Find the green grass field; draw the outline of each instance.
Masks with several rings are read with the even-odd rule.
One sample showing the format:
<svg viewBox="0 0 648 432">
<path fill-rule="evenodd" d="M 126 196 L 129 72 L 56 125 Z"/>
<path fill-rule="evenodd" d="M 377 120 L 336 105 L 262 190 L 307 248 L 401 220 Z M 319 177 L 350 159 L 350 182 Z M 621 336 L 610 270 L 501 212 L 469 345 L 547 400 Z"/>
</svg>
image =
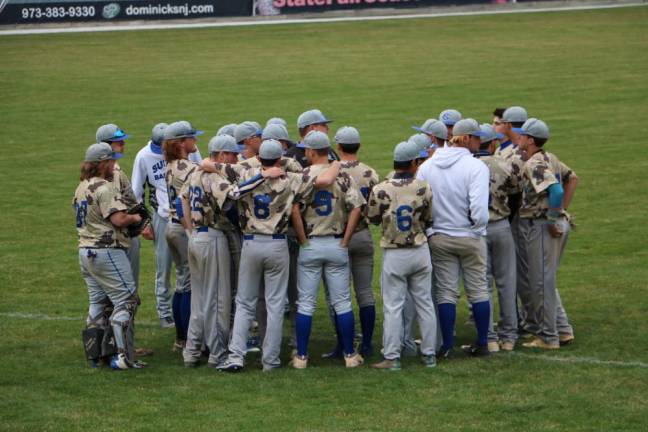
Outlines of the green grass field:
<svg viewBox="0 0 648 432">
<path fill-rule="evenodd" d="M 647 206 L 648 132 L 648 7 L 634 7 L 615 10 L 242 28 L 8 37 L 0 38 L 1 150 L 0 167 L 3 189 L 0 238 L 0 430 L 323 430 L 647 430 L 648 394 Z M 489 121 L 494 106 L 525 105 L 531 115 L 547 120 L 553 135 L 547 147 L 575 170 L 581 179 L 571 210 L 577 222 L 558 276 L 562 297 L 576 332 L 575 344 L 552 354 L 524 349 L 483 360 L 459 359 L 430 371 L 411 359 L 400 373 L 383 373 L 366 368 L 346 371 L 339 363 L 318 359 L 334 340 L 322 303 L 314 325 L 311 368 L 304 371 L 286 369 L 267 375 L 252 367 L 233 377 L 208 369 L 184 370 L 179 355 L 170 352 L 174 331 L 158 329 L 153 294 L 154 260 L 150 243 L 143 244 L 138 343 L 156 350 L 148 369 L 121 373 L 87 368 L 79 336 L 87 306 L 86 290 L 79 273 L 71 198 L 78 179 L 78 165 L 99 124 L 114 122 L 132 134 L 122 166 L 129 172 L 134 157 L 156 122 L 187 119 L 211 136 L 224 123 L 280 116 L 290 120 L 292 130 L 298 113 L 316 106 L 336 120 L 333 129 L 349 123 L 361 131 L 364 146 L 360 156 L 384 175 L 389 169 L 393 146 L 413 133 L 410 127 L 450 106 L 482 121 Z M 459 308 L 458 343 L 471 341 L 475 330 L 465 325 L 466 307 Z M 380 346 L 380 318 L 375 343 Z M 205 155 L 206 137 L 198 145 Z"/>
</svg>

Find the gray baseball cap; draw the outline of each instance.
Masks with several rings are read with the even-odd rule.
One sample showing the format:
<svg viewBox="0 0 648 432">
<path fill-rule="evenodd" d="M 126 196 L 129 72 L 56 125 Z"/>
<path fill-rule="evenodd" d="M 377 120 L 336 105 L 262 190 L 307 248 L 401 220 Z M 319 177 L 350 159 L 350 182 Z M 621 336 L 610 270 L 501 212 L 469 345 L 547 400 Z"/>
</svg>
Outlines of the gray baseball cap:
<svg viewBox="0 0 648 432">
<path fill-rule="evenodd" d="M 209 153 L 222 152 L 226 152 L 239 153 L 239 148 L 234 138 L 230 135 L 225 134 L 223 135 L 217 135 L 210 140 L 208 145 L 208 149 Z"/>
<path fill-rule="evenodd" d="M 153 127 L 151 136 L 151 140 L 156 143 L 159 144 L 164 140 L 164 132 L 168 125 L 167 123 L 158 123 Z"/>
<path fill-rule="evenodd" d="M 495 131 L 494 127 L 490 124 L 481 124 L 480 127 L 481 131 L 485 134 L 481 138 L 481 143 L 485 143 L 497 139 L 503 139 L 504 135 Z"/>
<path fill-rule="evenodd" d="M 255 122 L 249 121 L 245 121 L 237 125 L 234 131 L 234 137 L 237 143 L 241 143 L 244 139 L 255 136 L 261 136 L 262 132 L 261 128 L 256 125 Z"/>
<path fill-rule="evenodd" d="M 536 118 L 530 118 L 523 124 L 521 128 L 513 128 L 512 130 L 518 134 L 531 136 L 535 138 L 548 139 L 550 135 L 549 129 L 545 122 Z"/>
<path fill-rule="evenodd" d="M 97 143 L 104 142 L 121 141 L 130 137 L 115 124 L 106 124 L 99 127 L 96 132 L 96 139 Z"/>
<path fill-rule="evenodd" d="M 334 139 L 339 144 L 360 144 L 360 135 L 357 129 L 353 127 L 349 126 L 342 126 L 336 133 Z"/>
<path fill-rule="evenodd" d="M 266 127 L 267 127 L 272 124 L 279 124 L 285 127 L 287 127 L 287 122 L 282 118 L 277 117 L 273 117 L 266 122 Z"/>
<path fill-rule="evenodd" d="M 233 137 L 234 135 L 235 129 L 237 125 L 236 123 L 231 123 L 223 126 L 218 130 L 216 135 L 229 135 Z"/>
<path fill-rule="evenodd" d="M 283 147 L 279 141 L 273 139 L 269 139 L 262 142 L 259 152 L 259 157 L 263 159 L 270 160 L 278 159 L 282 157 L 283 153 Z"/>
<path fill-rule="evenodd" d="M 459 120 L 454 126 L 453 131 L 454 136 L 469 135 L 481 137 L 485 134 L 481 130 L 477 121 L 471 118 Z"/>
<path fill-rule="evenodd" d="M 178 121 L 170 124 L 164 131 L 164 140 L 173 139 L 193 137 L 200 135 L 204 133 L 203 131 L 197 130 L 192 126 L 190 122 L 186 121 Z"/>
<path fill-rule="evenodd" d="M 316 149 L 324 149 L 330 147 L 330 142 L 328 136 L 324 133 L 320 131 L 310 131 L 305 137 L 303 141 L 305 148 Z"/>
<path fill-rule="evenodd" d="M 114 152 L 110 144 L 103 142 L 95 143 L 90 145 L 86 151 L 84 161 L 87 162 L 100 162 L 105 160 L 116 159 L 122 158 L 123 154 L 121 153 Z"/>
<path fill-rule="evenodd" d="M 418 131 L 426 134 L 431 135 L 444 140 L 447 140 L 448 136 L 448 131 L 446 125 L 442 121 L 435 119 L 427 119 L 420 127 L 412 126 L 412 128 Z"/>
<path fill-rule="evenodd" d="M 416 143 L 412 141 L 408 141 L 397 144 L 394 150 L 394 162 L 406 162 L 414 160 L 420 157 L 420 150 Z"/>
<path fill-rule="evenodd" d="M 332 120 L 327 119 L 321 111 L 317 109 L 313 109 L 303 113 L 298 117 L 297 124 L 298 128 L 301 129 L 313 124 L 328 123 L 332 122 Z"/>
<path fill-rule="evenodd" d="M 452 126 L 462 119 L 462 114 L 458 111 L 454 109 L 448 109 L 443 111 L 439 115 L 439 120 L 447 126 Z"/>
<path fill-rule="evenodd" d="M 427 149 L 432 146 L 432 142 L 430 137 L 427 135 L 423 133 L 419 133 L 411 136 L 408 140 L 408 142 L 414 142 L 420 150 L 424 150 Z"/>
<path fill-rule="evenodd" d="M 501 120 L 502 122 L 509 123 L 523 122 L 527 121 L 528 117 L 527 111 L 523 107 L 517 106 L 513 106 L 506 109 L 503 114 Z"/>
<path fill-rule="evenodd" d="M 279 123 L 271 123 L 264 128 L 262 134 L 262 139 L 265 140 L 271 139 L 276 140 L 284 140 L 288 141 L 290 140 L 288 132 L 286 127 Z"/>
</svg>

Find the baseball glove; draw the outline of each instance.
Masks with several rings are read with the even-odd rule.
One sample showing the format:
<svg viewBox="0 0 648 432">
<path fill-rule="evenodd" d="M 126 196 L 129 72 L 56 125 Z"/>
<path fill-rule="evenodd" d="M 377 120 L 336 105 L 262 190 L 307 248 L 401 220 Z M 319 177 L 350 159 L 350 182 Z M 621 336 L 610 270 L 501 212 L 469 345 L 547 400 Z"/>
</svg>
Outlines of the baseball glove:
<svg viewBox="0 0 648 432">
<path fill-rule="evenodd" d="M 150 217 L 147 208 L 141 203 L 131 208 L 128 212 L 130 214 L 139 214 L 142 220 L 138 223 L 132 224 L 127 227 L 129 237 L 133 238 L 138 236 L 150 222 Z"/>
</svg>

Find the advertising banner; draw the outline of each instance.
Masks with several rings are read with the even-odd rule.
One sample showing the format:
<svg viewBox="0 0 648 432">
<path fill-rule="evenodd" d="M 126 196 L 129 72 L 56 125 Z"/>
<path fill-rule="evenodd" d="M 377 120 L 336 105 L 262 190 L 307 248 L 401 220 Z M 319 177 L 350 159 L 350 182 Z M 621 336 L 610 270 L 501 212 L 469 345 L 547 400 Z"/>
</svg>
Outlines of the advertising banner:
<svg viewBox="0 0 648 432">
<path fill-rule="evenodd" d="M 56 22 L 139 20 L 184 19 L 231 16 L 249 16 L 252 9 L 252 0 L 96 0 L 0 0 L 0 24 L 22 24 Z"/>
<path fill-rule="evenodd" d="M 399 8 L 408 7 L 412 8 L 422 6 L 457 5 L 463 5 L 483 3 L 493 3 L 498 2 L 495 0 L 254 0 L 253 15 L 274 15 L 294 13 L 315 12 L 329 10 L 342 10 L 359 9 L 382 8 Z"/>
</svg>

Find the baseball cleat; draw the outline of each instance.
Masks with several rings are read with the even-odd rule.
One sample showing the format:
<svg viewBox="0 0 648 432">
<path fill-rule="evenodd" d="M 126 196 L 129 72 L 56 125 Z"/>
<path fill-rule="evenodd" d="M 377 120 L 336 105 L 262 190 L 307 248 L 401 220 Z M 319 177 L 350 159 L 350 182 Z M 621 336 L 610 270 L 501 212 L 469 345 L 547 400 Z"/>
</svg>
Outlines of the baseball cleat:
<svg viewBox="0 0 648 432">
<path fill-rule="evenodd" d="M 132 363 L 132 368 L 136 369 L 140 369 L 144 368 L 148 366 L 148 363 L 138 360 L 137 360 Z"/>
<path fill-rule="evenodd" d="M 542 349 L 553 350 L 561 348 L 559 343 L 554 344 L 550 344 L 546 342 L 542 339 L 538 337 L 535 338 L 535 339 L 529 342 L 523 343 L 523 347 L 530 348 L 540 348 Z"/>
<path fill-rule="evenodd" d="M 153 355 L 153 350 L 149 348 L 145 348 L 141 347 L 135 349 L 135 356 L 139 357 L 143 357 Z"/>
<path fill-rule="evenodd" d="M 296 369 L 303 369 L 307 368 L 308 364 L 308 357 L 306 356 L 301 356 L 297 354 L 295 354 L 292 359 L 289 365 Z"/>
<path fill-rule="evenodd" d="M 559 334 L 559 341 L 560 345 L 566 345 L 571 344 L 574 340 L 575 338 L 573 334 L 569 333 L 563 333 Z"/>
<path fill-rule="evenodd" d="M 486 357 L 490 356 L 490 352 L 488 346 L 468 345 L 462 345 L 463 352 L 469 356 L 474 357 Z"/>
<path fill-rule="evenodd" d="M 220 371 L 233 373 L 241 371 L 243 369 L 243 365 L 241 363 L 229 360 L 227 360 L 215 368 Z"/>
<path fill-rule="evenodd" d="M 260 340 L 259 336 L 252 336 L 248 338 L 247 343 L 247 348 L 246 353 L 252 353 L 259 352 L 261 351 L 260 346 Z"/>
<path fill-rule="evenodd" d="M 128 360 L 125 354 L 121 353 L 117 354 L 111 359 L 110 364 L 111 369 L 116 370 L 125 370 L 130 368 L 131 364 Z"/>
<path fill-rule="evenodd" d="M 378 363 L 373 364 L 371 367 L 375 369 L 394 371 L 400 371 L 401 369 L 401 364 L 400 359 L 395 359 L 391 360 L 385 359 L 384 360 Z"/>
<path fill-rule="evenodd" d="M 489 352 L 494 353 L 498 352 L 500 351 L 500 347 L 498 342 L 496 341 L 490 341 L 492 342 L 488 342 L 488 348 Z"/>
<path fill-rule="evenodd" d="M 502 351 L 506 351 L 510 352 L 514 350 L 515 344 L 514 342 L 508 341 L 501 341 L 500 344 L 500 348 Z"/>
<path fill-rule="evenodd" d="M 354 368 L 360 366 L 364 363 L 364 359 L 363 358 L 359 353 L 355 352 L 354 353 L 347 355 L 344 356 L 345 364 L 347 368 Z"/>
<path fill-rule="evenodd" d="M 450 360 L 455 358 L 455 352 L 453 348 L 442 348 L 444 347 L 440 348 L 436 355 L 437 359 L 442 360 Z"/>
<path fill-rule="evenodd" d="M 525 330 L 521 330 L 519 333 L 519 337 L 520 339 L 524 339 L 531 340 L 536 337 L 536 335 L 530 332 Z"/>
<path fill-rule="evenodd" d="M 181 339 L 176 339 L 173 345 L 172 350 L 174 352 L 182 352 L 185 346 L 186 341 Z"/>
<path fill-rule="evenodd" d="M 334 349 L 321 355 L 322 358 L 327 359 L 339 359 L 343 358 L 343 353 L 341 348 L 337 346 Z"/>
<path fill-rule="evenodd" d="M 171 328 L 175 327 L 175 322 L 172 317 L 163 317 L 165 318 L 160 318 L 160 327 L 164 329 Z"/>
<path fill-rule="evenodd" d="M 433 353 L 432 355 L 425 355 L 422 357 L 422 361 L 424 365 L 428 368 L 432 368 L 436 367 L 437 363 L 436 361 L 436 357 Z"/>
</svg>

